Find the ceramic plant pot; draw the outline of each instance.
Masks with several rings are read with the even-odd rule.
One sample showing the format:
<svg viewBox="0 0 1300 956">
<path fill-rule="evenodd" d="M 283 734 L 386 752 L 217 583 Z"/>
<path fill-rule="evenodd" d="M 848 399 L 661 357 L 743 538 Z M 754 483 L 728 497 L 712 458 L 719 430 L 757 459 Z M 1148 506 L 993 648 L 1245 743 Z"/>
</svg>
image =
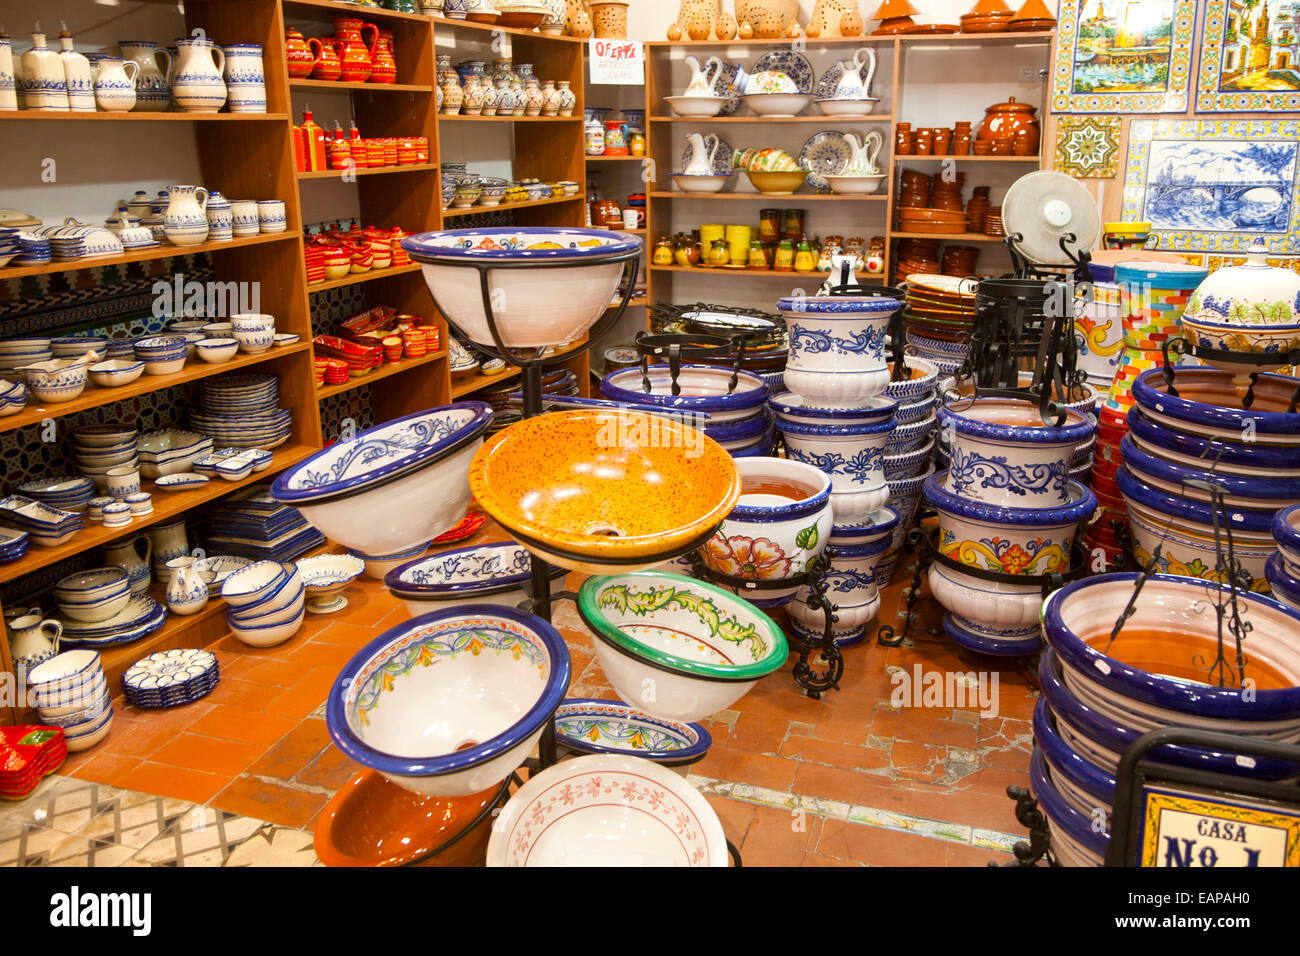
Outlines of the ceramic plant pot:
<svg viewBox="0 0 1300 956">
<path fill-rule="evenodd" d="M 796 297 L 779 299 L 778 309 L 785 318 L 790 337 L 787 375 L 791 369 L 802 371 L 860 372 L 864 383 L 868 382 L 878 395 L 889 383 L 890 373 L 885 358 L 885 342 L 891 317 L 901 306 L 897 300 L 884 297 Z M 807 398 L 811 397 L 791 383 L 791 389 Z"/>
<path fill-rule="evenodd" d="M 883 468 L 885 446 L 895 426 L 892 417 L 882 422 L 862 425 L 809 425 L 778 419 L 778 427 L 784 439 L 788 456 L 816 468 L 830 476 L 832 487 L 831 499 L 835 522 L 845 524 L 860 521 L 886 503 L 889 493 Z"/>
<path fill-rule="evenodd" d="M 717 532 L 709 539 L 701 554 L 710 569 L 729 576 L 773 583 L 799 575 L 824 551 L 831 531 L 831 479 L 813 466 L 797 461 L 758 457 L 736 461 L 742 484 L 741 496 Z M 773 590 L 738 590 L 758 608 L 772 608 L 787 604 L 795 595 L 796 587 Z"/>
<path fill-rule="evenodd" d="M 832 634 L 837 644 L 844 646 L 857 645 L 865 638 L 865 626 L 876 617 L 880 606 L 880 597 L 875 578 L 875 569 L 882 555 L 889 549 L 892 529 L 899 517 L 889 509 L 880 509 L 890 517 L 878 524 L 837 526 L 832 532 L 831 543 L 835 552 L 826 579 L 829 585 L 826 596 L 836 607 Z M 788 608 L 793 628 L 806 640 L 818 642 L 822 639 L 825 625 L 825 612 L 808 607 L 809 590 L 803 587 Z M 836 531 L 851 531 L 843 537 L 836 537 Z"/>
</svg>

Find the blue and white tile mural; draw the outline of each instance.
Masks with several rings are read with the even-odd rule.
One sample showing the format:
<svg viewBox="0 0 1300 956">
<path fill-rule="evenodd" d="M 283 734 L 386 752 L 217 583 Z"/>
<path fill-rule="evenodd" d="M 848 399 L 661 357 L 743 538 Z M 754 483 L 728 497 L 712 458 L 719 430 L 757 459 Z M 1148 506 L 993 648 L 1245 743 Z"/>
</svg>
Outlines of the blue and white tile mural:
<svg viewBox="0 0 1300 956">
<path fill-rule="evenodd" d="M 1300 246 L 1300 125 L 1297 121 L 1253 121 L 1134 120 L 1130 125 L 1128 158 L 1125 172 L 1123 213 L 1126 220 L 1150 221 L 1161 250 L 1196 252 L 1245 250 L 1259 237 L 1275 252 L 1295 252 Z"/>
</svg>

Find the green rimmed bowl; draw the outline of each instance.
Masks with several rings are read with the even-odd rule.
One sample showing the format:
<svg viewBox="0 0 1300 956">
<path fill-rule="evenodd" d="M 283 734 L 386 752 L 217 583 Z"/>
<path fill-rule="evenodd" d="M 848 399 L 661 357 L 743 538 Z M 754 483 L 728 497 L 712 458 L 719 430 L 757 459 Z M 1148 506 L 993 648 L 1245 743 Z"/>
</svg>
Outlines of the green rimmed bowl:
<svg viewBox="0 0 1300 956">
<path fill-rule="evenodd" d="M 747 693 L 757 680 L 784 665 L 789 647 L 779 627 L 755 606 L 727 591 L 683 576 L 653 571 L 631 573 L 587 578 L 580 589 L 578 605 L 581 617 L 597 638 L 596 651 L 600 665 L 618 695 L 658 718 L 694 722 L 728 707 Z"/>
</svg>

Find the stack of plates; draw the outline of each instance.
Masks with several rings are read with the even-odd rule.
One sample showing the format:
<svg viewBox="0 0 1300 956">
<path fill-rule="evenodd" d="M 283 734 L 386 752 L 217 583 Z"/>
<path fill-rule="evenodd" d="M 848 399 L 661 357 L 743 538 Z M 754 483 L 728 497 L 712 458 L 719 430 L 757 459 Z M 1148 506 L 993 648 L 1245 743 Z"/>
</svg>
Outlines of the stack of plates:
<svg viewBox="0 0 1300 956">
<path fill-rule="evenodd" d="M 162 709 L 192 702 L 209 694 L 219 681 L 219 664 L 214 654 L 205 650 L 189 648 L 157 652 L 134 663 L 123 675 L 123 686 L 126 701 L 142 709 Z"/>
<path fill-rule="evenodd" d="M 327 358 L 318 358 L 314 361 L 318 379 L 318 385 L 332 385 L 346 383 L 350 377 L 347 362 L 341 359 Z"/>
<path fill-rule="evenodd" d="M 38 265 L 49 263 L 52 256 L 51 247 L 49 239 L 26 230 L 19 232 L 18 239 L 20 255 L 10 263 L 15 266 Z"/>
<path fill-rule="evenodd" d="M 212 513 L 208 540 L 209 550 L 217 550 L 254 559 L 287 562 L 324 543 L 324 535 L 308 524 L 298 510 L 273 500 L 268 485 L 260 485 L 233 496 L 226 505 Z"/>
<path fill-rule="evenodd" d="M 0 726 L 0 798 L 15 800 L 23 799 L 37 788 L 45 776 L 57 770 L 67 757 L 67 747 L 63 732 L 59 728 L 35 725 Z"/>
<path fill-rule="evenodd" d="M 912 274 L 907 277 L 905 323 L 907 328 L 909 351 L 936 365 L 941 375 L 952 375 L 963 362 L 968 348 L 964 341 L 973 327 L 975 313 L 975 294 L 979 282 L 949 276 L 926 274 Z M 913 342 L 914 334 L 920 338 Z"/>
<path fill-rule="evenodd" d="M 62 652 L 37 666 L 28 673 L 28 681 L 42 723 L 62 730 L 67 751 L 74 752 L 88 749 L 99 742 L 107 735 L 113 716 L 111 693 L 98 653 L 91 650 L 73 650 Z"/>
<path fill-rule="evenodd" d="M 212 438 L 217 445 L 269 450 L 282 444 L 288 439 L 292 426 L 292 413 L 287 409 L 278 408 L 278 380 L 275 376 L 255 375 L 233 375 L 204 382 L 200 390 L 200 409 L 190 415 L 195 428 Z"/>
<path fill-rule="evenodd" d="M 89 226 L 69 219 L 66 225 L 43 227 L 33 230 L 36 234 L 49 240 L 50 251 L 54 260 L 69 261 L 86 258 L 122 255 L 123 247 L 120 239 L 106 228 Z"/>
<path fill-rule="evenodd" d="M 22 495 L 12 495 L 0 500 L 0 520 L 8 527 L 27 532 L 31 543 L 44 547 L 53 547 L 61 544 L 85 526 L 85 515 L 57 509 Z"/>
<path fill-rule="evenodd" d="M 12 378 L 22 377 L 11 374 L 16 370 L 26 365 L 49 361 L 53 356 L 50 338 L 20 338 L 0 341 L 0 375 L 8 375 Z"/>
<path fill-rule="evenodd" d="M 0 527 L 0 563 L 8 563 L 20 559 L 27 553 L 29 538 L 26 532 Z"/>
<path fill-rule="evenodd" d="M 17 236 L 19 230 L 15 227 L 8 227 L 0 226 L 0 267 L 6 265 L 20 253 L 20 247 Z"/>
<path fill-rule="evenodd" d="M 61 476 L 63 477 L 40 479 L 20 485 L 17 490 L 21 494 L 58 509 L 69 512 L 81 513 L 86 511 L 90 499 L 94 497 L 95 487 L 91 479 L 78 476 Z"/>
<path fill-rule="evenodd" d="M 147 594 L 132 594 L 125 608 L 113 617 L 103 621 L 92 623 L 77 621 L 62 615 L 54 614 L 54 618 L 64 626 L 59 648 L 88 648 L 125 643 L 137 640 L 157 630 L 165 622 L 167 610 Z"/>
</svg>

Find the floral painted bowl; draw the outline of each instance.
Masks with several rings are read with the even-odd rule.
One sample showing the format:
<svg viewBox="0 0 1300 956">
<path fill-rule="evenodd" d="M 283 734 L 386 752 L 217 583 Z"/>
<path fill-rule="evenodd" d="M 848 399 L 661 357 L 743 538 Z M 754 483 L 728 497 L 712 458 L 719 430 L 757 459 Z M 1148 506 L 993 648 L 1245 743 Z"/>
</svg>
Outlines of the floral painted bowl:
<svg viewBox="0 0 1300 956">
<path fill-rule="evenodd" d="M 596 637 L 596 653 L 602 669 L 621 698 L 636 701 L 655 716 L 682 721 L 696 721 L 728 707 L 743 696 L 762 677 L 784 665 L 788 651 L 787 641 L 776 624 L 750 603 L 722 589 L 683 576 L 652 571 L 587 578 L 579 593 L 579 613 Z M 647 700 L 646 688 L 653 688 L 652 700 Z"/>
<path fill-rule="evenodd" d="M 766 457 L 740 459 L 736 462 L 741 478 L 741 494 L 734 508 L 702 550 L 703 561 L 710 569 L 732 577 L 774 583 L 800 575 L 824 550 L 831 531 L 831 478 L 814 466 L 797 461 Z M 774 608 L 788 603 L 795 596 L 796 586 L 772 590 L 744 590 L 744 597 L 759 608 Z"/>
<path fill-rule="evenodd" d="M 439 310 L 472 342 L 494 346 L 483 302 L 478 266 L 488 266 L 487 278 L 502 343 L 508 347 L 543 347 L 579 339 L 607 310 L 624 270 L 624 258 L 642 247 L 639 236 L 605 230 L 542 226 L 513 228 L 489 227 L 423 233 L 402 239 L 402 246 L 421 267 Z M 492 265 L 509 266 L 493 270 Z"/>
<path fill-rule="evenodd" d="M 883 458 L 886 444 L 895 428 L 893 419 L 866 425 L 808 425 L 782 420 L 778 424 L 790 458 L 816 468 L 830 476 L 832 487 L 831 500 L 836 523 L 851 523 L 862 519 L 885 504 L 889 493 L 883 468 Z"/>
<path fill-rule="evenodd" d="M 491 605 L 466 605 L 419 616 L 391 628 L 364 648 L 342 670 L 327 700 L 327 722 L 332 739 L 345 754 L 414 792 L 463 797 L 499 783 L 525 761 L 568 687 L 571 662 L 565 641 L 550 624 L 532 615 Z"/>
<path fill-rule="evenodd" d="M 680 395 L 672 395 L 672 380 L 669 365 L 655 365 L 646 369 L 652 389 L 649 393 L 643 391 L 641 370 L 637 368 L 624 369 L 605 376 L 601 383 L 601 394 L 606 399 L 631 405 L 650 405 L 681 412 L 708 412 L 710 427 L 752 416 L 763 404 L 769 396 L 768 386 L 759 376 L 746 372 L 738 373 L 735 387 L 731 388 L 733 371 L 729 368 L 689 365 L 682 366 L 677 377 Z"/>
<path fill-rule="evenodd" d="M 460 521 L 471 499 L 464 475 L 493 418 L 490 406 L 480 402 L 460 402 L 395 419 L 326 448 L 277 477 L 271 491 L 276 501 L 296 507 L 311 524 L 345 547 L 374 555 L 392 554 L 429 541 Z"/>
<path fill-rule="evenodd" d="M 591 574 L 644 569 L 700 546 L 714 533 L 740 497 L 741 479 L 734 462 L 725 450 L 696 430 L 660 416 L 593 409 L 551 413 L 522 421 L 490 438 L 470 464 L 470 487 L 481 506 L 531 552 L 554 564 Z"/>
<path fill-rule="evenodd" d="M 592 866 L 607 867 L 728 866 L 725 834 L 713 808 L 682 776 L 643 758 L 601 754 L 565 760 L 532 777 L 508 802 L 493 825 L 487 856 L 487 866 Z"/>
<path fill-rule="evenodd" d="M 394 596 L 402 600 L 412 615 L 423 614 L 453 604 L 470 603 L 515 607 L 530 596 L 531 556 L 527 549 L 512 540 L 501 543 L 467 547 L 428 555 L 395 567 L 384 576 L 385 585 Z M 550 567 L 551 579 L 563 575 L 565 568 Z"/>
<path fill-rule="evenodd" d="M 685 766 L 696 762 L 704 757 L 712 743 L 711 735 L 701 724 L 660 719 L 620 701 L 570 698 L 560 704 L 556 712 L 556 740 L 563 748 L 580 753 L 617 755 L 644 758 L 664 766 Z"/>
</svg>

